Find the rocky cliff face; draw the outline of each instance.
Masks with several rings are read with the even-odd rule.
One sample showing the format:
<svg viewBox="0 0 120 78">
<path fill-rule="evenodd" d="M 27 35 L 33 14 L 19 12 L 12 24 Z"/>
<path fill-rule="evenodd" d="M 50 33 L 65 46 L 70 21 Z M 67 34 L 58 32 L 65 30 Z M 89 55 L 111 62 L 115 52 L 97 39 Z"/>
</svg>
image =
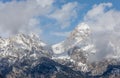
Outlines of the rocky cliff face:
<svg viewBox="0 0 120 78">
<path fill-rule="evenodd" d="M 9 73 L 7 74 L 6 75 L 7 78 L 75 78 L 73 77 L 78 78 L 83 78 L 85 77 L 83 73 L 75 71 L 68 67 L 64 65 L 62 65 L 48 58 L 44 57 L 42 57 L 41 59 L 40 57 L 38 64 L 36 66 L 30 67 L 29 65 L 25 65 L 26 63 L 25 64 L 21 66 L 20 64 L 18 65 L 13 65 L 11 68 Z"/>
</svg>

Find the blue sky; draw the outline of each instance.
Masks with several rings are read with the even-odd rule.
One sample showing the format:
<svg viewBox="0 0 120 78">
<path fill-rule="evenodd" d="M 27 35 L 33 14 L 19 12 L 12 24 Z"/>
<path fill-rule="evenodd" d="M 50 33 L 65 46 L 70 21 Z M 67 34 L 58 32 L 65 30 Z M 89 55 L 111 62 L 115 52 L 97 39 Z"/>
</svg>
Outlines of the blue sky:
<svg viewBox="0 0 120 78">
<path fill-rule="evenodd" d="M 106 14 L 112 11 L 113 9 L 115 12 L 115 13 L 120 11 L 120 0 L 15 0 L 0 0 L 1 1 L 0 6 L 0 18 L 1 16 L 0 23 L 0 31 L 1 29 L 0 35 L 3 36 L 8 36 L 12 35 L 17 34 L 20 32 L 29 33 L 33 32 L 39 34 L 42 40 L 49 43 L 49 44 L 53 44 L 61 41 L 65 39 L 68 35 L 79 23 L 86 22 L 91 24 L 92 25 L 94 24 L 90 22 L 92 21 L 88 21 L 88 19 L 87 14 L 88 16 L 91 15 L 87 12 L 92 11 L 93 13 L 92 9 L 94 9 L 93 6 L 96 5 L 95 9 L 96 8 L 99 7 L 100 4 L 103 4 L 103 5 L 100 6 L 103 9 L 105 9 L 104 14 Z M 107 3 L 111 3 L 113 7 L 109 7 Z M 100 24 L 103 25 L 103 24 L 104 23 Z M 86 18 L 87 20 L 84 19 Z M 106 3 L 104 4 L 102 3 Z M 101 15 L 103 15 L 102 13 Z M 93 28 L 95 28 L 94 26 Z M 4 33 L 5 32 L 7 33 Z"/>
</svg>

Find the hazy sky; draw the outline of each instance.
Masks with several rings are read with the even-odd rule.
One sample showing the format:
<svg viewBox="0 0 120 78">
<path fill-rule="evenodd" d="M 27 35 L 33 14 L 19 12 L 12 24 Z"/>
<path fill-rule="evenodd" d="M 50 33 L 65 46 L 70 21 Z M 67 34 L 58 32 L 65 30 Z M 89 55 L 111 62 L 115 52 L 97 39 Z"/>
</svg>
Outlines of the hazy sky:
<svg viewBox="0 0 120 78">
<path fill-rule="evenodd" d="M 120 0 L 0 0 L 0 36 L 6 37 L 17 34 L 22 32 L 23 33 L 28 34 L 33 32 L 39 34 L 41 38 L 42 39 L 50 44 L 56 43 L 63 40 L 68 36 L 69 32 L 73 30 L 79 23 L 86 22 L 90 27 L 93 33 L 93 40 L 96 41 L 99 39 L 105 39 L 111 36 L 111 35 L 115 36 L 116 39 L 115 40 L 120 38 L 119 36 L 120 34 L 120 8 L 119 3 L 120 5 Z M 105 44 L 101 44 L 102 47 Z"/>
</svg>

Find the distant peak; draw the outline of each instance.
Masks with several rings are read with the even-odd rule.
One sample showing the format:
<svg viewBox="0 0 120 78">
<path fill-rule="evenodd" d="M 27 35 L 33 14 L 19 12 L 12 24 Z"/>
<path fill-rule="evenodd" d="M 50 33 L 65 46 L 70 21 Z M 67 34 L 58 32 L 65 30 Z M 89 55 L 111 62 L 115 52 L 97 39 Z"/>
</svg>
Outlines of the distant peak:
<svg viewBox="0 0 120 78">
<path fill-rule="evenodd" d="M 77 25 L 79 26 L 76 27 L 76 29 L 81 30 L 90 30 L 90 27 L 85 23 L 81 23 Z"/>
<path fill-rule="evenodd" d="M 81 45 L 86 43 L 84 42 L 89 43 L 90 27 L 89 29 L 89 26 L 85 23 L 80 23 L 82 24 L 78 24 L 77 26 L 71 33 L 66 40 L 63 41 L 59 43 L 52 46 L 53 50 L 54 53 L 57 54 L 61 54 L 69 50 L 70 49 L 75 47 L 76 46 Z"/>
<path fill-rule="evenodd" d="M 22 37 L 29 38 L 27 37 L 32 38 L 38 38 L 39 40 L 39 36 L 37 34 L 33 33 L 27 35 L 27 34 L 20 33 L 15 36 L 16 37 Z"/>
</svg>

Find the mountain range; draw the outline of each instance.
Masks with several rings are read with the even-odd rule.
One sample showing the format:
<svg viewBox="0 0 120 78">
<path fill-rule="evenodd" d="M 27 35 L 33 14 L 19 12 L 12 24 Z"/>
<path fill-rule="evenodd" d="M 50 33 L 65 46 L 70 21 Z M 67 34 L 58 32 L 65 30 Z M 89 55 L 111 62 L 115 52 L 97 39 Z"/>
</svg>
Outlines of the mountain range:
<svg viewBox="0 0 120 78">
<path fill-rule="evenodd" d="M 0 77 L 3 78 L 120 78 L 120 64 L 119 57 L 110 54 L 111 57 L 107 58 L 107 57 L 101 60 L 97 61 L 92 61 L 92 59 L 91 58 L 95 56 L 97 52 L 96 46 L 95 45 L 92 41 L 91 37 L 91 32 L 92 32 L 90 28 L 87 24 L 83 23 L 82 23 L 76 27 L 65 40 L 56 44 L 52 45 L 51 46 L 45 43 L 35 34 L 26 35 L 24 34 L 18 34 L 18 35 L 7 38 L 0 38 Z M 111 44 L 111 49 L 112 47 L 115 49 L 116 49 L 112 43 Z M 118 58 L 113 58 L 116 57 Z"/>
</svg>

